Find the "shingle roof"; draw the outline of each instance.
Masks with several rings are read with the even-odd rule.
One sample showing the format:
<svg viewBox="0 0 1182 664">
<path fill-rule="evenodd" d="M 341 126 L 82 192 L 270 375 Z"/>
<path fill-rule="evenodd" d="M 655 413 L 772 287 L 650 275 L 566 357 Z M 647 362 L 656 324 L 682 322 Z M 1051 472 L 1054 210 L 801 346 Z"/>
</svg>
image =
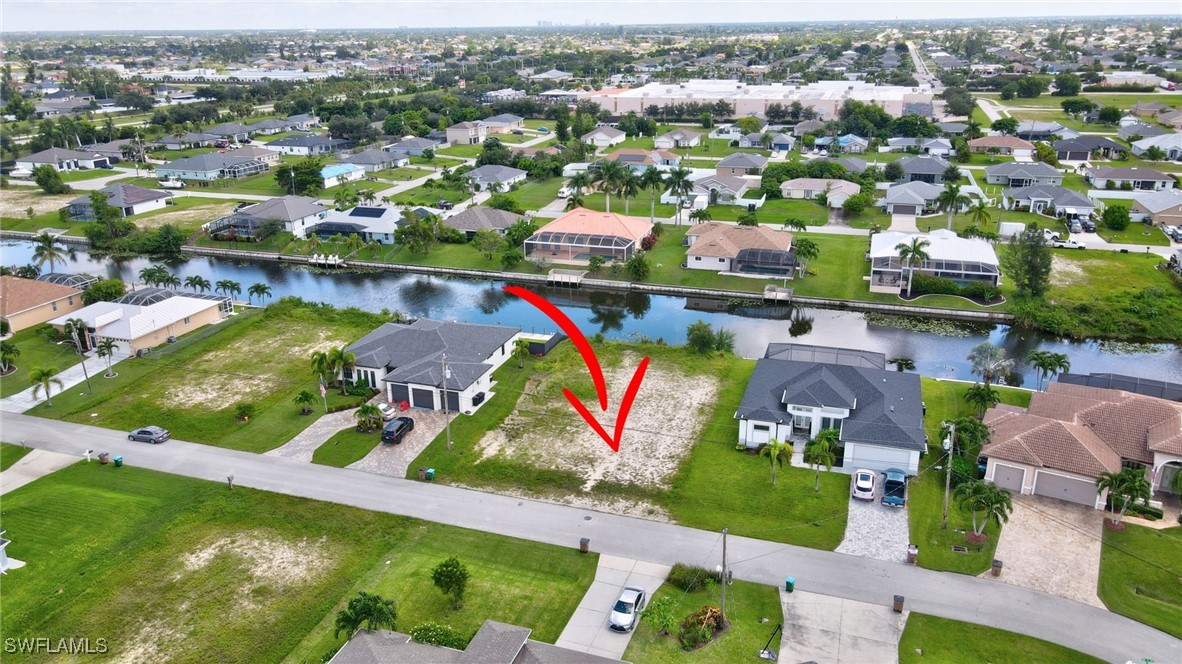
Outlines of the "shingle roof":
<svg viewBox="0 0 1182 664">
<path fill-rule="evenodd" d="M 1182 204 L 1182 190 L 1174 189 L 1140 193 L 1135 194 L 1134 201 L 1146 210 L 1151 214 L 1155 214 L 1161 211 L 1169 209 Z"/>
<path fill-rule="evenodd" d="M 485 182 L 505 182 L 526 175 L 526 171 L 508 166 L 488 164 L 474 169 L 464 174 L 464 178 L 479 180 Z"/>
<path fill-rule="evenodd" d="M 446 383 L 449 389 L 464 390 L 492 366 L 485 362 L 497 349 L 519 332 L 520 328 L 490 325 L 436 321 L 427 319 L 420 319 L 409 325 L 391 323 L 385 324 L 348 347 L 355 355 L 359 366 L 372 367 L 383 367 L 390 371 L 384 380 L 392 382 L 410 382 L 438 386 L 442 381 L 441 355 L 446 354 L 451 376 Z"/>
<path fill-rule="evenodd" d="M 497 230 L 509 228 L 526 217 L 514 213 L 484 206 L 474 206 L 445 219 L 443 223 L 447 226 L 462 231 L 474 231 L 490 229 Z"/>
<path fill-rule="evenodd" d="M 342 139 L 337 139 L 316 135 L 311 135 L 307 136 L 291 136 L 279 139 L 268 143 L 269 146 L 296 147 L 312 147 L 325 146 L 334 147 L 346 144 L 346 141 Z"/>
<path fill-rule="evenodd" d="M 1034 200 L 1042 199 L 1049 200 L 1057 207 L 1062 206 L 1094 208 L 1095 204 L 1085 195 L 1070 189 L 1053 185 L 1035 185 L 1003 190 L 1003 196 L 1018 200 L 1023 200 L 1027 199 Z"/>
<path fill-rule="evenodd" d="M 71 287 L 48 282 L 11 276 L 0 276 L 0 316 L 10 316 L 73 295 L 79 295 L 81 291 Z"/>
<path fill-rule="evenodd" d="M 950 166 L 949 162 L 939 157 L 926 155 L 921 155 L 917 156 L 901 158 L 898 162 L 902 168 L 905 174 L 931 174 L 940 175 Z"/>
<path fill-rule="evenodd" d="M 725 174 L 720 175 L 714 174 L 699 178 L 693 181 L 693 192 L 708 193 L 713 189 L 724 191 L 728 191 L 737 196 L 742 192 L 754 186 L 752 181 L 742 177 Z"/>
<path fill-rule="evenodd" d="M 261 219 L 275 218 L 286 222 L 290 222 L 320 213 L 328 209 L 324 206 L 319 204 L 315 198 L 303 196 L 286 195 L 267 200 L 243 209 L 241 213 Z"/>
<path fill-rule="evenodd" d="M 914 181 L 906 183 L 893 185 L 888 188 L 883 201 L 888 204 L 924 205 L 928 201 L 935 200 L 944 190 L 940 186 L 920 181 Z"/>
<path fill-rule="evenodd" d="M 421 149 L 432 148 L 438 146 L 440 142 L 429 139 L 420 137 L 411 137 L 385 147 L 391 147 L 404 150 L 411 149 Z"/>
<path fill-rule="evenodd" d="M 611 127 L 598 127 L 588 132 L 581 137 L 584 141 L 588 140 L 600 134 L 613 139 L 626 135 L 624 131 Z"/>
<path fill-rule="evenodd" d="M 761 169 L 766 166 L 768 159 L 764 156 L 751 153 L 735 152 L 720 160 L 717 165 L 718 168 L 728 168 Z"/>
<path fill-rule="evenodd" d="M 165 170 L 194 171 L 198 172 L 217 171 L 233 166 L 258 160 L 244 155 L 240 157 L 230 153 L 221 153 L 213 152 L 176 160 L 157 168 Z"/>
<path fill-rule="evenodd" d="M 459 660 L 464 664 L 504 664 L 514 660 L 528 639 L 531 629 L 511 625 L 490 620 L 486 620 L 481 628 L 469 643 Z"/>
<path fill-rule="evenodd" d="M 339 158 L 339 162 L 346 163 L 364 165 L 379 165 L 391 163 L 402 158 L 398 152 L 378 150 L 379 149 L 369 149 L 364 151 Z"/>
<path fill-rule="evenodd" d="M 692 227 L 686 232 L 687 236 L 698 236 L 687 250 L 687 256 L 702 256 L 735 258 L 742 249 L 756 248 L 788 251 L 792 244 L 793 235 L 787 232 L 774 230 L 761 226 L 741 226 L 716 222 L 706 222 Z"/>
<path fill-rule="evenodd" d="M 1174 182 L 1174 178 L 1170 176 L 1150 168 L 1096 166 L 1089 169 L 1094 177 L 1106 179 L 1125 180 L 1148 180 Z"/>
<path fill-rule="evenodd" d="M 459 662 L 463 652 L 449 648 L 415 642 L 407 635 L 392 631 L 362 629 L 355 633 L 349 640 L 329 661 L 333 664 L 389 664 L 397 662 L 420 662 L 424 664 L 453 664 Z"/>
<path fill-rule="evenodd" d="M 484 119 L 483 122 L 487 124 L 512 124 L 523 121 L 524 118 L 510 113 L 504 113 L 489 117 Z"/>
<path fill-rule="evenodd" d="M 107 203 L 113 206 L 123 208 L 154 200 L 164 199 L 173 197 L 171 193 L 158 191 L 132 185 L 118 184 L 111 184 L 97 191 L 107 196 Z M 90 205 L 90 195 L 88 194 L 70 201 L 69 205 Z"/>
<path fill-rule="evenodd" d="M 58 148 L 51 148 L 22 157 L 16 158 L 16 161 L 36 163 L 46 163 L 55 164 L 62 160 L 76 160 L 80 159 L 87 160 L 106 157 L 93 153 L 81 152 L 73 150 Z"/>
</svg>

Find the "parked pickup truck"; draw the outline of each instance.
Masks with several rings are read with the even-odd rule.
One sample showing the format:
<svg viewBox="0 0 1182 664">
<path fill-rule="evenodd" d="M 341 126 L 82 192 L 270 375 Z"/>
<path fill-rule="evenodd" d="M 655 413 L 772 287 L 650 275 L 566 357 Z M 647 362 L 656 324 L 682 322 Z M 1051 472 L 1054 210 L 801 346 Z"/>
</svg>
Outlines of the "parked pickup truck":
<svg viewBox="0 0 1182 664">
<path fill-rule="evenodd" d="M 903 507 L 906 505 L 907 481 L 906 475 L 902 470 L 896 469 L 888 469 L 883 474 L 884 478 L 882 504 L 891 507 Z"/>
<path fill-rule="evenodd" d="M 1051 242 L 1051 246 L 1056 248 L 1073 249 L 1084 249 L 1086 246 L 1074 240 L 1066 239 L 1056 239 Z"/>
</svg>

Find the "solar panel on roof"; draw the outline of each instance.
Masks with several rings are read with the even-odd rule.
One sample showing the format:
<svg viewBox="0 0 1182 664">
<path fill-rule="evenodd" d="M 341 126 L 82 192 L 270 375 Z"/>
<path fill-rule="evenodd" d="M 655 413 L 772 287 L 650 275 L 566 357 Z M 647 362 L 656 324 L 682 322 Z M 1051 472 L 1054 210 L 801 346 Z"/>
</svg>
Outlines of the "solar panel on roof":
<svg viewBox="0 0 1182 664">
<path fill-rule="evenodd" d="M 350 211 L 349 216 L 363 217 L 368 218 L 381 218 L 385 213 L 387 208 L 369 207 L 361 207 L 359 206 L 354 208 Z"/>
</svg>

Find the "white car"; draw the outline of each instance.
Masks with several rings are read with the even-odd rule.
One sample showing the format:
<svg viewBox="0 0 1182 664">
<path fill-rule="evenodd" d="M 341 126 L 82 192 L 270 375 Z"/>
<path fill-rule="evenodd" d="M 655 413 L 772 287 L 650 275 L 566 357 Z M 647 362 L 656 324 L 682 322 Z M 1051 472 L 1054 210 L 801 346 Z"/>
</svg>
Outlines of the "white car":
<svg viewBox="0 0 1182 664">
<path fill-rule="evenodd" d="M 875 496 L 875 481 L 876 477 L 873 471 L 864 469 L 860 469 L 855 472 L 853 480 L 852 497 L 863 500 L 872 501 Z"/>
<path fill-rule="evenodd" d="M 645 607 L 645 590 L 642 588 L 629 586 L 624 588 L 609 616 L 609 629 L 614 631 L 627 632 L 632 630 L 636 625 L 639 615 Z"/>
<path fill-rule="evenodd" d="M 383 421 L 389 421 L 394 419 L 398 413 L 398 408 L 389 403 L 380 403 L 376 405 L 381 412 Z"/>
<path fill-rule="evenodd" d="M 566 198 L 573 194 L 573 189 L 567 186 L 563 186 L 558 190 L 557 195 L 560 198 Z"/>
<path fill-rule="evenodd" d="M 1051 245 L 1056 248 L 1073 249 L 1084 249 L 1085 245 L 1073 240 L 1067 239 L 1056 239 L 1051 241 Z"/>
</svg>

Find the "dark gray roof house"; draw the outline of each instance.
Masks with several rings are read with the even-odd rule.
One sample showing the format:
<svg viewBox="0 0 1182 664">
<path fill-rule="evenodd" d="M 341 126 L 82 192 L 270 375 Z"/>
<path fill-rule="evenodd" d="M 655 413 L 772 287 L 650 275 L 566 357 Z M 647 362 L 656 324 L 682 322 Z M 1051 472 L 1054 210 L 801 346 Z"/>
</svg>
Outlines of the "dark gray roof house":
<svg viewBox="0 0 1182 664">
<path fill-rule="evenodd" d="M 623 664 L 621 660 L 569 649 L 529 639 L 530 629 L 493 621 L 487 619 L 464 651 L 414 642 L 408 635 L 386 630 L 360 630 L 329 660 L 329 664 Z"/>
<path fill-rule="evenodd" d="M 111 184 L 97 191 L 106 195 L 108 204 L 119 209 L 122 217 L 132 216 L 144 210 L 136 208 L 150 203 L 165 202 L 174 195 L 170 192 L 164 192 L 131 185 L 119 184 Z M 69 202 L 68 208 L 71 218 L 80 219 L 92 219 L 94 215 L 89 193 Z"/>
<path fill-rule="evenodd" d="M 840 164 L 846 168 L 847 172 L 854 173 L 864 173 L 869 165 L 866 160 L 850 157 L 844 157 L 842 158 L 822 158 L 814 161 L 830 161 L 834 163 Z"/>
<path fill-rule="evenodd" d="M 984 169 L 986 182 L 992 184 L 1000 184 L 1017 187 L 1039 184 L 1060 185 L 1065 177 L 1063 172 L 1044 162 L 1006 162 L 989 166 Z"/>
<path fill-rule="evenodd" d="M 948 161 L 939 157 L 928 155 L 920 155 L 897 160 L 904 173 L 903 181 L 923 181 L 933 183 L 941 183 L 943 179 L 943 173 L 950 165 Z"/>
<path fill-rule="evenodd" d="M 492 230 L 502 233 L 507 229 L 525 218 L 525 216 L 506 211 L 484 206 L 474 206 L 443 220 L 444 225 L 463 232 L 473 237 L 478 230 Z"/>
<path fill-rule="evenodd" d="M 406 160 L 408 155 L 404 152 L 398 151 L 390 151 L 374 149 L 369 149 L 358 153 L 352 154 L 339 158 L 338 161 L 342 163 L 348 163 L 363 166 L 371 166 L 382 167 Z"/>
</svg>

